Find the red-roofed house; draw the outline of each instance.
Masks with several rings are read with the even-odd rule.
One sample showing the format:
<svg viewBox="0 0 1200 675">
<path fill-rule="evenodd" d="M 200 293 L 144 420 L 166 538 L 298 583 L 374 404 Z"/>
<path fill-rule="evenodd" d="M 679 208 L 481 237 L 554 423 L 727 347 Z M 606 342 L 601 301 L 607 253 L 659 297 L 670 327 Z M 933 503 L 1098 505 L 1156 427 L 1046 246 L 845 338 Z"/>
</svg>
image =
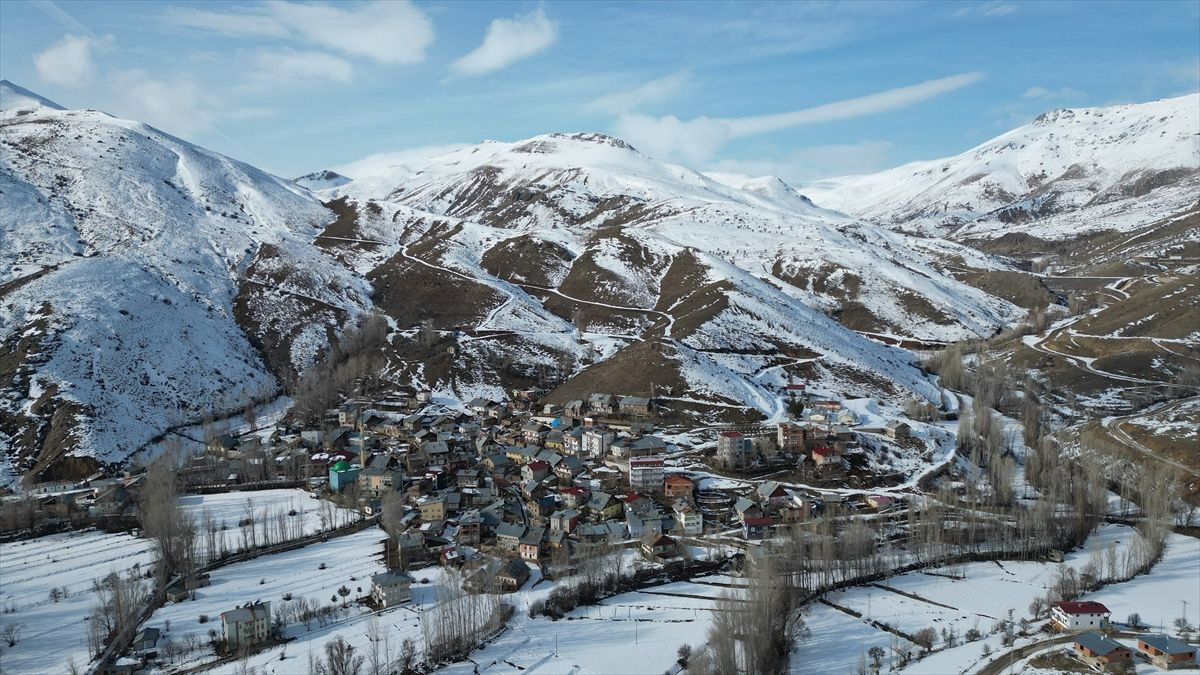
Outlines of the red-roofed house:
<svg viewBox="0 0 1200 675">
<path fill-rule="evenodd" d="M 763 538 L 774 523 L 774 519 L 769 517 L 752 517 L 743 519 L 743 536 L 747 539 L 759 539 Z"/>
<path fill-rule="evenodd" d="M 835 465 L 840 463 L 841 459 L 841 455 L 834 449 L 824 446 L 817 446 L 812 449 L 811 454 L 813 461 L 818 467 L 828 465 Z"/>
<path fill-rule="evenodd" d="M 1051 607 L 1050 616 L 1051 622 L 1061 629 L 1070 631 L 1079 630 L 1092 630 L 1102 628 L 1108 625 L 1110 610 L 1101 603 L 1093 601 L 1064 601 L 1055 603 Z"/>
</svg>

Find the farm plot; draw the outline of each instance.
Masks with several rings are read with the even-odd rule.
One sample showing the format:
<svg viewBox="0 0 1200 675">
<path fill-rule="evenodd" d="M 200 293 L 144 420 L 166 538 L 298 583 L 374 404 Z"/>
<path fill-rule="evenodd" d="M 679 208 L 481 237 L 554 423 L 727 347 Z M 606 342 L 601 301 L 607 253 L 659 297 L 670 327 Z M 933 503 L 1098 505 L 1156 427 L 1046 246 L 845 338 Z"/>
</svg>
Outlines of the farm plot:
<svg viewBox="0 0 1200 675">
<path fill-rule="evenodd" d="M 91 584 L 111 573 L 123 574 L 135 568 L 149 570 L 153 563 L 152 542 L 125 534 L 111 534 L 94 530 L 55 534 L 30 540 L 0 544 L 0 605 L 5 611 L 0 617 L 0 626 L 16 625 L 20 627 L 19 642 L 12 647 L 4 646 L 0 659 L 0 669 L 9 674 L 67 672 L 71 663 L 82 668 L 89 660 L 86 619 L 96 598 Z M 51 599 L 51 589 L 66 591 L 59 598 Z"/>
</svg>

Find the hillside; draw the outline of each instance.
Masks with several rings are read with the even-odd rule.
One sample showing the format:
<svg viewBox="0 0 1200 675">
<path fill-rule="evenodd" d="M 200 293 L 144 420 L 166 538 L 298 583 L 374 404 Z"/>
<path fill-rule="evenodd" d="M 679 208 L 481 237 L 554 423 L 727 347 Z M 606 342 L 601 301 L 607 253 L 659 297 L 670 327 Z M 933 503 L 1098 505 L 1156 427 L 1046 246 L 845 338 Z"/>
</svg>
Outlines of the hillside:
<svg viewBox="0 0 1200 675">
<path fill-rule="evenodd" d="M 447 404 L 524 385 L 553 388 L 552 401 L 600 390 L 657 396 L 680 420 L 713 421 L 782 416 L 781 389 L 797 377 L 824 396 L 939 399 L 938 391 L 897 344 L 919 346 L 996 333 L 1025 310 L 954 279 L 947 268 L 1004 273 L 1006 261 L 944 240 L 906 235 L 821 208 L 778 179 L 704 174 L 648 158 L 620 140 L 597 134 L 551 134 L 515 143 L 490 143 L 419 155 L 353 177 L 325 171 L 286 181 L 145 126 L 90 110 L 66 110 L 6 82 L 0 119 L 0 187 L 6 219 L 0 233 L 0 446 L 5 457 L 5 482 L 30 470 L 45 478 L 86 473 L 98 463 L 120 462 L 177 426 L 194 424 L 207 414 L 235 414 L 248 399 L 274 399 L 356 316 L 375 311 L 390 319 L 384 378 L 397 387 L 431 386 Z"/>
<path fill-rule="evenodd" d="M 901 229 L 949 236 L 958 240 L 984 240 L 1020 233 L 1048 240 L 1069 239 L 1103 230 L 1132 230 L 1195 206 L 1200 192 L 1200 94 L 1137 104 L 1049 111 L 1031 122 L 956 156 L 939 160 L 916 162 L 874 174 L 831 179 L 803 187 L 816 203 Z"/>
<path fill-rule="evenodd" d="M 95 462 L 120 461 L 171 426 L 212 411 L 236 409 L 246 396 L 272 396 L 278 391 L 276 374 L 309 365 L 331 331 L 368 305 L 368 285 L 308 244 L 330 215 L 305 189 L 138 123 L 87 110 L 67 111 L 6 82 L 0 85 L 0 186 L 4 216 L 0 240 L 0 446 L 12 473 L 45 468 L 68 454 L 82 457 L 71 471 L 77 473 Z M 274 371 L 263 357 L 277 354 Z"/>
<path fill-rule="evenodd" d="M 1017 307 L 948 277 L 939 267 L 951 258 L 981 269 L 1004 269 L 1003 262 L 959 245 L 896 233 L 816 206 L 779 180 L 706 175 L 645 157 L 623 141 L 598 134 L 552 134 L 514 143 L 490 142 L 352 176 L 353 181 L 320 193 L 354 210 L 355 224 L 317 240 L 375 283 L 378 306 L 413 336 L 419 326 L 457 335 L 431 351 L 413 346 L 396 371 L 437 375 L 446 395 L 461 398 L 478 393 L 497 394 L 496 384 L 559 384 L 551 401 L 603 390 L 657 396 L 702 417 L 778 416 L 779 391 L 790 376 L 801 378 L 830 395 L 936 397 L 907 354 L 874 341 L 943 341 L 994 333 L 1020 314 Z"/>
</svg>

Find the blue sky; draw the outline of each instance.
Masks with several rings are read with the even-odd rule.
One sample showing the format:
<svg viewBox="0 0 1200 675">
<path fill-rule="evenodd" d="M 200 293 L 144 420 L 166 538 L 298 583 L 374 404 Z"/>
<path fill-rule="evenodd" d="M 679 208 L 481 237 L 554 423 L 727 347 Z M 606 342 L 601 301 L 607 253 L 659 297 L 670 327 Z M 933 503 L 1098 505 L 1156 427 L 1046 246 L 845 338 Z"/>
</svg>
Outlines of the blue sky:
<svg viewBox="0 0 1200 675">
<path fill-rule="evenodd" d="M 456 2 L 266 3 L 28 2 L 0 1 L 0 75 L 69 107 L 91 107 L 134 118 L 285 176 L 348 163 L 374 153 L 492 139 L 515 140 L 552 131 L 596 130 L 621 136 L 649 154 L 697 168 L 779 175 L 794 182 L 887 168 L 904 162 L 955 154 L 1052 108 L 1144 101 L 1200 89 L 1200 2 L 900 2 L 808 3 Z"/>
</svg>

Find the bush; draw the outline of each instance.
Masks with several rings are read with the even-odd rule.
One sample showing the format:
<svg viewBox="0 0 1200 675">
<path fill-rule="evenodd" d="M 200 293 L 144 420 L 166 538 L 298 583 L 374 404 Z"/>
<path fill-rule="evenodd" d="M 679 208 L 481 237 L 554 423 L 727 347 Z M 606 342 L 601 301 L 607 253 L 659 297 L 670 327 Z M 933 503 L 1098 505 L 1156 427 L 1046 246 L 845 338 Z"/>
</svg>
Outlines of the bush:
<svg viewBox="0 0 1200 675">
<path fill-rule="evenodd" d="M 209 619 L 208 615 L 204 614 L 200 614 L 198 618 L 198 622 L 202 624 L 206 623 L 210 620 Z"/>
</svg>

